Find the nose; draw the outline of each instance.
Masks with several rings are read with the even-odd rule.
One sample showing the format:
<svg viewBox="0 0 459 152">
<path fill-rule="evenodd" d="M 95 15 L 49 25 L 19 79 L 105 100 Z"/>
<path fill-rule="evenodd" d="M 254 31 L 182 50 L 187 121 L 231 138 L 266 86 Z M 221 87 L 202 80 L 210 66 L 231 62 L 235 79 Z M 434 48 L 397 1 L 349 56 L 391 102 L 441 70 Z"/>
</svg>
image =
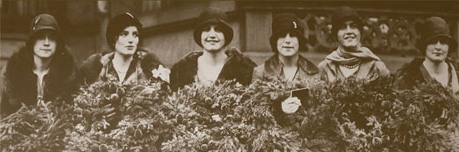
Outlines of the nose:
<svg viewBox="0 0 459 152">
<path fill-rule="evenodd" d="M 49 46 L 50 44 L 50 42 L 49 37 L 45 37 L 44 42 L 44 46 Z"/>
<path fill-rule="evenodd" d="M 435 45 L 435 49 L 439 50 L 440 48 L 441 50 L 442 44 L 440 41 L 437 41 L 437 43 Z"/>
<path fill-rule="evenodd" d="M 290 44 L 291 42 L 292 36 L 291 38 L 290 34 L 287 34 L 284 41 L 286 44 Z"/>
<path fill-rule="evenodd" d="M 345 29 L 346 33 L 352 32 L 351 31 L 351 26 L 350 25 L 346 25 Z"/>
<path fill-rule="evenodd" d="M 214 26 L 213 28 L 212 26 L 208 32 L 210 38 L 215 38 L 216 36 L 217 31 L 216 33 Z"/>
<path fill-rule="evenodd" d="M 131 34 L 127 39 L 127 42 L 130 44 L 134 43 L 135 37 L 135 36 Z"/>
</svg>

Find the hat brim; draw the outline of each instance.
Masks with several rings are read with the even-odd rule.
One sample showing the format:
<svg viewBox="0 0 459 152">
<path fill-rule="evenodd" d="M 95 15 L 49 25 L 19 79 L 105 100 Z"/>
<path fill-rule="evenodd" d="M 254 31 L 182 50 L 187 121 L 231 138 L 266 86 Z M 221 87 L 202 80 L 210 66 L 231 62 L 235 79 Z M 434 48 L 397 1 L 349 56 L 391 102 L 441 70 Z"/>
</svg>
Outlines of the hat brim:
<svg viewBox="0 0 459 152">
<path fill-rule="evenodd" d="M 446 39 L 449 46 L 449 53 L 456 52 L 451 50 L 456 50 L 457 46 L 457 41 L 449 35 L 447 34 L 438 34 L 433 36 L 432 36 L 426 39 L 421 40 L 421 42 L 419 46 L 418 44 L 418 49 L 421 51 L 425 51 L 425 46 L 426 48 L 427 44 L 436 39 Z M 421 54 L 424 54 L 426 52 L 421 52 Z"/>
<path fill-rule="evenodd" d="M 57 29 L 53 27 L 47 27 L 43 26 L 43 27 L 36 28 L 34 31 L 34 33 L 36 33 L 40 31 L 47 30 L 52 30 L 57 31 Z"/>
<path fill-rule="evenodd" d="M 225 36 L 225 46 L 227 46 L 232 41 L 234 34 L 233 30 L 229 24 L 223 20 L 214 18 L 210 19 L 209 19 L 195 27 L 195 28 L 193 33 L 195 41 L 198 45 L 202 47 L 201 40 L 200 36 L 203 29 L 203 27 L 210 25 L 218 25 L 222 27 L 224 29 L 222 29 Z"/>
<path fill-rule="evenodd" d="M 298 51 L 308 51 L 306 44 L 308 41 L 308 39 L 304 36 L 305 35 L 296 31 L 289 30 L 285 30 L 285 31 L 278 32 L 272 35 L 271 36 L 269 40 L 270 40 L 270 44 L 273 52 L 276 53 L 278 53 L 277 46 L 277 41 L 279 37 L 282 37 L 279 35 L 289 33 L 291 32 L 296 34 L 295 35 L 298 37 L 298 42 L 300 46 Z"/>
<path fill-rule="evenodd" d="M 424 40 L 423 41 L 423 42 L 426 46 L 427 44 L 428 43 L 436 39 L 446 39 L 448 41 L 449 45 L 453 45 L 453 47 L 457 46 L 457 43 L 454 38 L 453 39 L 450 35 L 444 34 L 437 34 L 439 35 L 435 35 L 428 38 Z"/>
</svg>

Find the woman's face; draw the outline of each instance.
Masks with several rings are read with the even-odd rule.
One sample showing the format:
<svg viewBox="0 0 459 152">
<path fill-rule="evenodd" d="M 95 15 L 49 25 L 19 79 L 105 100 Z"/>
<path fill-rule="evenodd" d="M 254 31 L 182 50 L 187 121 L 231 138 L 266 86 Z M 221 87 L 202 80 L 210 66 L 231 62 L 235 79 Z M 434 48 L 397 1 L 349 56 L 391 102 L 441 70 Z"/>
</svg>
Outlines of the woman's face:
<svg viewBox="0 0 459 152">
<path fill-rule="evenodd" d="M 116 52 L 122 55 L 128 55 L 126 56 L 133 55 L 137 49 L 137 46 L 139 42 L 139 37 L 138 29 L 134 26 L 128 26 L 119 34 L 117 40 L 115 44 L 115 48 Z"/>
<path fill-rule="evenodd" d="M 43 59 L 47 59 L 52 57 L 55 54 L 57 45 L 55 36 L 54 32 L 47 30 L 43 31 L 39 31 L 41 32 L 37 33 L 35 42 L 33 48 L 34 54 L 35 56 Z"/>
<path fill-rule="evenodd" d="M 340 46 L 346 50 L 347 51 L 353 50 L 357 48 L 360 44 L 360 40 L 361 36 L 360 30 L 358 28 L 356 23 L 353 22 L 355 21 L 349 20 L 343 23 L 339 28 L 337 32 L 337 38 Z"/>
<path fill-rule="evenodd" d="M 425 54 L 426 59 L 427 59 L 433 62 L 442 62 L 446 60 L 448 53 L 449 49 L 449 45 L 447 44 L 445 40 L 437 39 L 439 40 L 435 40 L 427 44 L 426 49 L 426 56 Z"/>
<path fill-rule="evenodd" d="M 297 54 L 298 54 L 299 46 L 299 41 L 297 36 L 292 35 L 289 33 L 288 33 L 283 37 L 279 37 L 277 40 L 277 50 L 278 50 L 280 55 L 287 57 L 293 56 Z"/>
<path fill-rule="evenodd" d="M 221 27 L 214 25 L 209 25 L 211 26 L 207 26 L 201 33 L 201 43 L 204 49 L 210 52 L 215 52 L 219 51 L 224 47 L 225 43 L 225 38 L 222 30 Z"/>
</svg>

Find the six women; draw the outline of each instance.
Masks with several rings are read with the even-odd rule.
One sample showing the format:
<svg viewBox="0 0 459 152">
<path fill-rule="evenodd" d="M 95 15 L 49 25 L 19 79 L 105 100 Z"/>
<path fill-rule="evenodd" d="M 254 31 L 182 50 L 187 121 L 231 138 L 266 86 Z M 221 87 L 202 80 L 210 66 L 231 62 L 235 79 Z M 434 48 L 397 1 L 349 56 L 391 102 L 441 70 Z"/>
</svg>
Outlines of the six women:
<svg viewBox="0 0 459 152">
<path fill-rule="evenodd" d="M 332 17 L 332 33 L 339 44 L 338 48 L 330 54 L 317 66 L 298 53 L 306 50 L 307 39 L 304 35 L 304 25 L 294 14 L 284 13 L 274 16 L 272 24 L 272 35 L 269 41 L 274 55 L 258 66 L 235 48 L 226 48 L 233 38 L 233 30 L 228 22 L 226 14 L 217 8 L 208 8 L 199 17 L 193 33 L 194 40 L 204 50 L 190 53 L 172 66 L 170 76 L 170 88 L 175 91 L 194 82 L 210 85 L 226 80 L 234 80 L 240 84 L 247 85 L 256 80 L 268 80 L 279 78 L 288 81 L 302 80 L 319 78 L 326 81 L 332 82 L 350 77 L 371 81 L 381 77 L 389 76 L 390 72 L 382 61 L 369 49 L 361 45 L 362 22 L 356 11 L 349 7 L 341 7 L 336 10 Z M 130 13 L 123 13 L 112 18 L 107 28 L 106 38 L 111 50 L 107 52 L 99 53 L 90 56 L 81 66 L 78 71 L 72 56 L 67 50 L 57 23 L 54 17 L 48 14 L 40 14 L 32 20 L 30 36 L 24 48 L 13 55 L 3 70 L 4 80 L 5 85 L 2 90 L 1 113 L 8 114 L 17 110 L 22 104 L 31 105 L 41 100 L 51 100 L 61 97 L 67 98 L 81 85 L 88 85 L 99 80 L 115 80 L 121 84 L 136 83 L 142 83 L 154 77 L 152 71 L 160 67 L 160 63 L 156 56 L 139 47 L 142 39 L 142 23 Z M 396 86 L 400 89 L 409 89 L 421 82 L 437 83 L 450 88 L 459 96 L 459 84 L 457 68 L 448 57 L 457 48 L 457 43 L 451 36 L 448 25 L 441 17 L 431 17 L 426 20 L 422 30 L 419 48 L 422 52 L 424 58 L 418 58 L 407 64 L 396 72 Z M 289 98 L 282 102 L 281 108 L 284 113 L 294 113 L 301 104 L 298 98 Z"/>
</svg>

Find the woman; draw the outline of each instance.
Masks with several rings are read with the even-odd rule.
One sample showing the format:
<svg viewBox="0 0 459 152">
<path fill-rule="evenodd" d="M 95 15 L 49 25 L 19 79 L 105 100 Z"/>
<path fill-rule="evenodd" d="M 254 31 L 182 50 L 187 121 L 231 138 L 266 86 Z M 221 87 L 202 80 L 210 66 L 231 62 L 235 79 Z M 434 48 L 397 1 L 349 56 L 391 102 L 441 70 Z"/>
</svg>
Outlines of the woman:
<svg viewBox="0 0 459 152">
<path fill-rule="evenodd" d="M 4 86 L 2 91 L 1 110 L 1 114 L 10 114 L 18 110 L 22 104 L 29 105 L 35 105 L 39 100 L 48 101 L 58 98 L 69 98 L 72 91 L 76 90 L 75 78 L 76 66 L 73 57 L 67 49 L 59 28 L 58 23 L 54 17 L 48 14 L 40 14 L 32 20 L 30 36 L 26 43 L 25 47 L 21 48 L 18 52 L 12 55 L 7 64 L 3 70 L 4 78 Z"/>
<path fill-rule="evenodd" d="M 321 79 L 332 82 L 350 77 L 371 81 L 377 79 L 378 77 L 389 76 L 390 73 L 383 62 L 368 48 L 361 46 L 361 39 L 362 23 L 357 13 L 351 7 L 341 7 L 335 11 L 332 17 L 332 35 L 337 38 L 339 44 L 337 49 L 330 54 L 318 65 Z"/>
<path fill-rule="evenodd" d="M 139 49 L 138 46 L 142 39 L 141 33 L 142 31 L 142 26 L 138 19 L 129 13 L 123 13 L 112 18 L 107 28 L 106 38 L 110 48 L 113 51 L 109 52 L 98 53 L 91 56 L 84 62 L 78 74 L 78 81 L 82 84 L 91 84 L 98 80 L 109 80 L 107 79 L 115 80 L 122 84 L 136 83 L 140 83 L 149 79 L 152 78 L 152 70 L 157 69 L 160 63 L 156 56 L 144 50 Z"/>
<path fill-rule="evenodd" d="M 233 80 L 244 85 L 250 84 L 253 72 L 253 68 L 256 66 L 254 62 L 243 56 L 237 49 L 224 49 L 231 41 L 233 37 L 233 31 L 231 27 L 227 22 L 227 17 L 225 13 L 219 9 L 215 8 L 208 8 L 199 16 L 197 25 L 194 30 L 194 39 L 197 44 L 203 48 L 203 51 L 196 52 L 192 52 L 171 67 L 170 83 L 172 90 L 176 90 L 192 83 L 197 82 L 211 85 L 218 81 Z"/>
<path fill-rule="evenodd" d="M 416 58 L 412 61 L 404 66 L 396 72 L 396 81 L 395 86 L 401 89 L 410 89 L 421 83 L 438 83 L 445 87 L 451 88 L 456 95 L 459 95 L 459 88 L 457 67 L 455 67 L 452 61 L 447 57 L 457 48 L 457 41 L 452 38 L 448 25 L 441 17 L 430 17 L 425 22 L 421 34 L 421 41 L 418 42 L 423 58 Z"/>
<path fill-rule="evenodd" d="M 253 81 L 258 79 L 265 80 L 280 78 L 289 81 L 307 80 L 308 79 L 318 78 L 318 68 L 311 62 L 299 54 L 299 51 L 306 51 L 306 42 L 307 40 L 304 36 L 304 27 L 302 23 L 294 14 L 288 13 L 282 13 L 274 17 L 272 24 L 272 32 L 273 34 L 270 39 L 272 50 L 275 54 L 267 60 L 261 65 L 255 68 L 254 71 Z M 280 107 L 284 113 L 293 113 L 298 109 L 301 104 L 300 100 L 296 97 L 290 97 L 281 103 L 281 105 L 276 105 L 276 107 Z"/>
<path fill-rule="evenodd" d="M 274 17 L 272 24 L 272 32 L 273 34 L 270 39 L 272 50 L 275 54 L 259 66 L 254 69 L 254 74 L 253 79 L 268 79 L 279 78 L 291 81 L 298 80 L 304 80 L 318 77 L 318 68 L 311 62 L 299 54 L 299 51 L 306 51 L 306 42 L 307 40 L 304 36 L 304 28 L 302 23 L 294 14 L 288 13 L 283 13 Z"/>
</svg>

